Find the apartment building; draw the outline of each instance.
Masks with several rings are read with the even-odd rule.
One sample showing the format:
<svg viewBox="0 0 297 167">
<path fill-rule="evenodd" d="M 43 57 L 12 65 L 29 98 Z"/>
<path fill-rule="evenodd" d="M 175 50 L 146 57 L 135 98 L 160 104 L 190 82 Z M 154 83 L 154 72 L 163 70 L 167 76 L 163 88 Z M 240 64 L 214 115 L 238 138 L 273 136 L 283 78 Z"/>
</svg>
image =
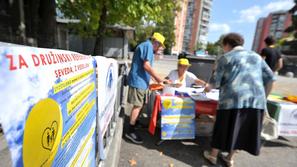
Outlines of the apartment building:
<svg viewBox="0 0 297 167">
<path fill-rule="evenodd" d="M 260 53 L 263 48 L 265 47 L 265 43 L 264 41 L 266 37 L 270 35 L 274 36 L 276 40 L 277 40 L 287 35 L 283 32 L 292 24 L 291 18 L 291 14 L 290 14 L 286 11 L 278 11 L 276 12 L 270 13 L 267 17 L 261 18 L 257 21 L 257 24 L 255 32 L 253 44 L 252 49 L 253 50 L 259 53 Z"/>
<path fill-rule="evenodd" d="M 209 26 L 212 3 L 212 0 L 181 0 L 181 11 L 178 12 L 175 19 L 175 39 L 176 45 L 172 49 L 172 53 L 178 53 L 182 51 L 194 52 L 197 43 L 207 44 L 207 38 Z"/>
</svg>

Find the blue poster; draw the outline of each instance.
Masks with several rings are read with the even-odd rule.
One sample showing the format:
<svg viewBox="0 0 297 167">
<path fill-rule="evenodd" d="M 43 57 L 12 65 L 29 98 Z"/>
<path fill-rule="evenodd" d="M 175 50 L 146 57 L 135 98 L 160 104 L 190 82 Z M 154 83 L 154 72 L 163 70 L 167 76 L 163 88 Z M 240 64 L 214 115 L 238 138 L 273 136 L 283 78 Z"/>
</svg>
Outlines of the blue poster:
<svg viewBox="0 0 297 167">
<path fill-rule="evenodd" d="M 11 155 L 13 166 L 23 166 L 27 167 L 40 166 L 96 166 L 95 153 L 96 113 L 97 109 L 96 100 L 95 64 L 92 57 L 73 52 L 60 50 L 48 49 L 43 49 L 21 46 L 11 46 L 9 47 L 0 47 L 0 90 L 1 94 L 0 99 L 0 119 Z"/>
<path fill-rule="evenodd" d="M 186 139 L 194 139 L 195 137 L 195 103 L 191 98 L 185 97 L 184 98 L 172 96 L 161 96 L 161 107 L 162 105 L 161 112 L 161 139 L 164 140 Z"/>
</svg>

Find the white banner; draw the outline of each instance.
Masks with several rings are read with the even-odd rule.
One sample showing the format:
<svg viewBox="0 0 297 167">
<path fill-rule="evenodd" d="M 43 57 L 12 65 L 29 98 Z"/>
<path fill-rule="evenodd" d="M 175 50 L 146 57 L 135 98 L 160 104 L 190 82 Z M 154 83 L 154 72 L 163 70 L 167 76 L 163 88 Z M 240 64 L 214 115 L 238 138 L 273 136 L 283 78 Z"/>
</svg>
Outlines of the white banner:
<svg viewBox="0 0 297 167">
<path fill-rule="evenodd" d="M 96 106 L 96 92 L 94 60 L 92 57 L 73 52 L 53 49 L 43 49 L 31 47 L 19 46 L 4 46 L 0 48 L 0 107 L 0 119 L 3 126 L 4 132 L 11 154 L 12 162 L 14 166 L 95 166 L 95 148 Z"/>
<path fill-rule="evenodd" d="M 106 133 L 107 127 L 110 123 L 113 113 L 114 115 L 115 107 L 115 102 L 117 94 L 117 90 L 118 70 L 118 65 L 116 60 L 109 58 L 101 57 L 96 55 L 95 59 L 97 63 L 97 82 L 98 86 L 97 90 L 98 98 L 98 116 L 99 130 L 100 128 L 99 135 L 99 145 L 100 155 L 101 159 L 105 159 L 105 155 L 103 151 L 103 137 Z"/>
</svg>

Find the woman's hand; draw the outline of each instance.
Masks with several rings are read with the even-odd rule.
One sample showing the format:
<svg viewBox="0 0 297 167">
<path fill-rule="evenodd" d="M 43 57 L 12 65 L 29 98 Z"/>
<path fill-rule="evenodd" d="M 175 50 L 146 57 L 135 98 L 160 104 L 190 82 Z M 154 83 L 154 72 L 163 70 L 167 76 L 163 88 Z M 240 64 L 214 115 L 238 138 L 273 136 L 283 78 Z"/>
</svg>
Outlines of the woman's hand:
<svg viewBox="0 0 297 167">
<path fill-rule="evenodd" d="M 168 79 L 165 78 L 163 81 L 163 84 L 172 84 L 172 81 Z"/>
<path fill-rule="evenodd" d="M 183 85 L 180 83 L 175 83 L 174 86 L 178 88 L 179 88 Z"/>
<path fill-rule="evenodd" d="M 205 86 L 204 92 L 210 92 L 212 88 L 212 86 L 210 84 L 206 83 Z"/>
</svg>

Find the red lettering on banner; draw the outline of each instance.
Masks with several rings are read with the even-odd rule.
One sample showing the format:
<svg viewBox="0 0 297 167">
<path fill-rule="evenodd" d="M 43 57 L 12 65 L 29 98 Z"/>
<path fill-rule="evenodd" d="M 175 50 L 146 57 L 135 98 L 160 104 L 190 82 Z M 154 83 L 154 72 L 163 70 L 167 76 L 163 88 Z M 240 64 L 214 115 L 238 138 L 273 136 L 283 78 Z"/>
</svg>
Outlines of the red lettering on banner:
<svg viewBox="0 0 297 167">
<path fill-rule="evenodd" d="M 20 54 L 19 56 L 19 69 L 21 69 L 24 65 L 27 69 L 28 67 L 28 66 L 26 62 L 22 56 Z"/>
<path fill-rule="evenodd" d="M 81 70 L 86 68 L 89 67 L 89 64 L 82 64 L 75 66 L 75 68 L 76 72 L 77 70 Z"/>
<path fill-rule="evenodd" d="M 55 70 L 56 78 L 58 78 L 62 76 L 66 75 L 73 72 L 73 71 L 72 67 L 65 67 L 67 68 L 63 68 L 61 69 Z"/>
<path fill-rule="evenodd" d="M 66 56 L 69 62 L 72 61 L 71 56 L 68 54 L 66 54 Z"/>
<path fill-rule="evenodd" d="M 51 65 L 59 63 L 67 63 L 73 61 L 77 61 L 84 60 L 90 58 L 90 56 L 86 56 L 78 54 L 67 54 L 63 53 L 59 54 L 55 54 L 51 52 L 47 53 L 41 54 L 31 54 L 32 64 L 36 67 L 48 65 Z M 11 71 L 25 68 L 29 68 L 27 61 L 21 54 L 17 56 L 14 57 L 13 55 L 7 53 L 6 58 L 8 59 L 9 63 L 9 70 Z M 73 72 L 73 70 L 78 71 L 78 70 L 82 70 L 89 67 L 89 64 L 81 64 L 61 69 L 55 71 L 56 77 L 60 77 L 64 75 L 66 75 Z"/>
<path fill-rule="evenodd" d="M 53 64 L 52 63 L 52 60 L 49 54 L 45 54 L 45 56 L 49 65 Z"/>
<path fill-rule="evenodd" d="M 53 63 L 56 64 L 57 62 L 55 58 L 54 54 L 51 53 L 51 55 L 53 59 Z"/>
<path fill-rule="evenodd" d="M 45 61 L 45 58 L 43 54 L 40 54 L 40 58 L 42 62 L 42 65 L 47 65 Z"/>
<path fill-rule="evenodd" d="M 8 58 L 10 62 L 10 67 L 8 68 L 12 71 L 17 69 L 18 68 L 14 65 L 13 60 L 13 55 L 6 55 L 6 58 Z"/>
<path fill-rule="evenodd" d="M 31 55 L 32 57 L 32 61 L 33 59 L 34 66 L 39 66 L 40 64 L 39 58 L 35 55 L 33 54 Z"/>
</svg>

